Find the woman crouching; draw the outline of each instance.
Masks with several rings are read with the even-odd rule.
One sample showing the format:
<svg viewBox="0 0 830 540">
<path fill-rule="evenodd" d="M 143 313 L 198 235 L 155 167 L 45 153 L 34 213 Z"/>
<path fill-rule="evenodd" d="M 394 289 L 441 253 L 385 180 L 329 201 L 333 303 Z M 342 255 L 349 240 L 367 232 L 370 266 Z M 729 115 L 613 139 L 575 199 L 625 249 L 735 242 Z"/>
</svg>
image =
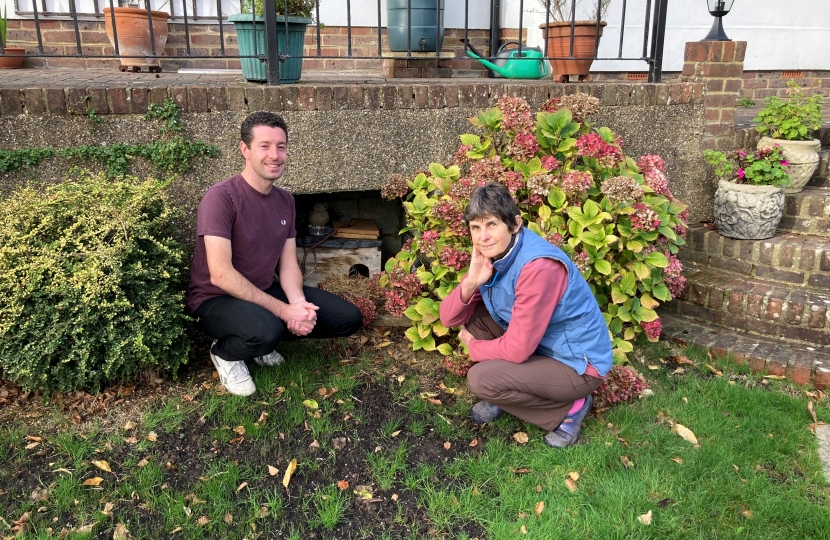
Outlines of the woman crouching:
<svg viewBox="0 0 830 540">
<path fill-rule="evenodd" d="M 592 292 L 574 264 L 564 252 L 522 226 L 520 212 L 508 189 L 495 181 L 474 190 L 464 215 L 472 240 L 473 251 L 469 269 L 459 285 L 440 305 L 440 319 L 446 327 L 461 326 L 460 338 L 468 347 L 470 358 L 475 364 L 467 373 L 470 391 L 481 399 L 472 409 L 472 418 L 479 423 L 490 422 L 506 412 L 548 431 L 543 440 L 550 446 L 561 448 L 577 442 L 583 421 L 592 407 L 591 395 L 611 368 L 613 358 L 608 329 Z"/>
</svg>

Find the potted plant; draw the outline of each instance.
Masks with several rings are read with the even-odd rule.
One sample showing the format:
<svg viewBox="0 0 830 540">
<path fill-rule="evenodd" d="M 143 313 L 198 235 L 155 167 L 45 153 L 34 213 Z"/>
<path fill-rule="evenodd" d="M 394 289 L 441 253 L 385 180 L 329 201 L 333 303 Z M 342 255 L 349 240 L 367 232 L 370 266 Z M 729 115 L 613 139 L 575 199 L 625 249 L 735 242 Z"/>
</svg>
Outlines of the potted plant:
<svg viewBox="0 0 830 540">
<path fill-rule="evenodd" d="M 607 23 L 603 20 L 611 0 L 538 0 L 539 4 L 549 13 L 549 23 L 540 25 L 547 45 L 547 56 L 551 58 L 553 77 L 556 82 L 568 82 L 570 75 L 577 75 L 580 82 L 591 82 L 590 68 L 597 51 L 599 40 Z M 571 38 L 573 34 L 573 54 L 571 54 Z M 576 58 L 588 58 L 580 60 Z"/>
<path fill-rule="evenodd" d="M 108 7 L 103 9 L 106 34 L 112 46 L 115 47 L 115 36 L 117 35 L 119 57 L 122 72 L 128 71 L 139 72 L 144 68 L 151 72 L 161 72 L 158 58 L 163 52 L 168 38 L 168 13 L 163 11 L 150 10 L 153 34 L 151 39 L 148 12 L 149 7 L 139 8 L 137 0 L 130 2 L 119 0 L 119 6 L 112 9 Z M 113 32 L 113 19 L 115 24 L 115 32 Z"/>
<path fill-rule="evenodd" d="M 714 207 L 715 224 L 719 234 L 736 239 L 759 240 L 772 237 L 782 217 L 784 201 L 784 188 L 792 183 L 788 174 L 789 163 L 780 144 L 775 144 L 770 147 L 759 149 L 753 152 L 740 149 L 726 155 L 722 152 L 710 150 L 703 151 L 705 158 L 715 169 L 715 173 L 721 177 L 715 196 Z"/>
<path fill-rule="evenodd" d="M 821 111 L 823 95 L 817 94 L 808 97 L 793 80 L 787 82 L 787 97 L 783 99 L 775 95 L 765 99 L 765 106 L 754 120 L 757 124 L 756 130 L 764 136 L 759 140 L 758 148 L 765 148 L 779 143 L 787 155 L 790 164 L 788 172 L 793 184 L 785 191 L 789 193 L 797 193 L 801 191 L 813 174 L 818 164 L 819 158 L 820 141 L 813 138 L 813 132 L 821 127 Z"/>
<path fill-rule="evenodd" d="M 305 34 L 308 25 L 313 23 L 312 13 L 315 7 L 315 0 L 274 0 L 276 4 L 278 53 L 289 57 L 279 65 L 280 83 L 290 83 L 298 81 L 301 76 Z M 267 80 L 267 64 L 256 57 L 262 57 L 266 51 L 265 21 L 263 0 L 242 0 L 240 7 L 241 13 L 229 15 L 229 19 L 234 25 L 237 35 L 240 56 L 251 56 L 241 59 L 243 75 L 247 81 L 263 82 Z"/>
<path fill-rule="evenodd" d="M 0 18 L 0 49 L 3 53 L 0 57 L 0 68 L 14 69 L 22 67 L 24 60 L 25 48 L 19 47 L 7 47 L 7 9 L 4 7 L 2 18 Z"/>
</svg>

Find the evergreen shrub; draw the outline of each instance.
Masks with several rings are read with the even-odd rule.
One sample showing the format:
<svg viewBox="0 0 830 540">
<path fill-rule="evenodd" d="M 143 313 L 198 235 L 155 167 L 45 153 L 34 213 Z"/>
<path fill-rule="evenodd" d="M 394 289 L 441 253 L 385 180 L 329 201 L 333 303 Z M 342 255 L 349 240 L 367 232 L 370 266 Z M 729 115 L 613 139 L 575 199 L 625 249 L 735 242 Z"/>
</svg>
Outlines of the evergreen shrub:
<svg viewBox="0 0 830 540">
<path fill-rule="evenodd" d="M 185 251 L 171 238 L 173 210 L 167 203 L 167 182 L 124 177 L 110 181 L 102 174 L 81 173 L 76 177 L 42 191 L 22 188 L 0 203 L 0 337 L 0 366 L 5 377 L 29 389 L 72 391 L 80 389 L 95 391 L 118 379 L 129 378 L 149 368 L 173 372 L 186 361 L 190 345 L 188 334 L 190 319 L 185 313 Z"/>
</svg>

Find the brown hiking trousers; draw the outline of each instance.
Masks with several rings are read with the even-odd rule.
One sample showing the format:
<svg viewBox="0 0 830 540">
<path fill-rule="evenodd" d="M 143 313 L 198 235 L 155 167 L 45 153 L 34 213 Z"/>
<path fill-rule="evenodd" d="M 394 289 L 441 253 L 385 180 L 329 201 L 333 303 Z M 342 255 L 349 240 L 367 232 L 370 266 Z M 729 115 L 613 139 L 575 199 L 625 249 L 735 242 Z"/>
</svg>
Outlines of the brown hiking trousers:
<svg viewBox="0 0 830 540">
<path fill-rule="evenodd" d="M 575 401 L 591 394 L 602 382 L 601 378 L 588 375 L 578 375 L 575 370 L 559 361 L 547 356 L 532 355 L 525 362 L 518 363 L 497 359 L 478 362 L 470 369 L 467 376 L 469 388 L 474 395 L 501 408 L 508 413 L 548 431 L 556 429 L 563 420 Z M 465 326 L 474 337 L 481 340 L 493 340 L 504 334 L 504 330 L 492 319 L 484 304 L 480 303 L 476 308 L 473 316 Z"/>
</svg>

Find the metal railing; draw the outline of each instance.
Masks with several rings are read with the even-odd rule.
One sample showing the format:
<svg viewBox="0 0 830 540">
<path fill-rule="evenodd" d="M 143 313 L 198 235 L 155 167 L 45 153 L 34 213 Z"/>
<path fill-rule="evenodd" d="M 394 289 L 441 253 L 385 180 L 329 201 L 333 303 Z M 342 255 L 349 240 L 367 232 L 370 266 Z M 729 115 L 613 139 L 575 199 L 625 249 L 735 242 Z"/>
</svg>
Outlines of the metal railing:
<svg viewBox="0 0 830 540">
<path fill-rule="evenodd" d="M 279 85 L 280 63 L 289 58 L 345 58 L 322 55 L 320 24 L 315 24 L 316 34 L 316 55 L 291 55 L 279 52 L 277 32 L 276 3 L 268 0 L 264 2 L 266 51 L 258 51 L 255 38 L 253 55 L 229 55 L 225 49 L 225 30 L 226 18 L 221 15 L 221 0 L 216 0 L 217 16 L 188 15 L 187 0 L 180 3 L 183 12 L 175 14 L 171 4 L 168 14 L 182 24 L 184 29 L 186 54 L 174 58 L 203 59 L 231 59 L 254 58 L 267 63 L 268 84 Z M 102 3 L 108 1 L 113 35 L 114 55 L 87 55 L 83 49 L 83 32 L 74 0 L 69 0 L 69 13 L 44 12 L 45 0 L 31 0 L 32 11 L 17 10 L 17 14 L 34 20 L 37 39 L 37 53 L 26 52 L 26 57 L 101 58 L 146 58 L 122 55 L 119 48 L 114 10 L 117 0 L 95 0 L 96 8 L 103 10 Z M 593 57 L 574 57 L 574 29 L 577 18 L 577 0 L 570 0 L 571 37 L 569 55 L 560 57 L 543 56 L 547 60 L 636 60 L 648 63 L 648 82 L 661 82 L 663 51 L 668 0 L 647 0 L 641 16 L 644 20 L 642 32 L 642 54 L 638 56 L 623 56 L 623 50 L 628 12 L 627 0 L 616 0 L 621 8 L 618 55 L 610 57 L 598 57 L 601 26 L 597 19 L 595 30 L 596 44 Z M 42 18 L 51 19 L 56 16 L 71 18 L 73 24 L 76 54 L 50 54 L 44 50 L 41 23 Z M 207 23 L 218 23 L 220 54 L 191 54 L 190 25 Z M 347 58 L 358 60 L 369 59 L 402 58 L 383 53 L 382 0 L 377 0 L 377 54 L 372 56 L 353 55 L 352 14 L 353 0 L 345 0 L 347 17 Z M 484 58 L 491 61 L 497 59 L 493 53 L 499 45 L 501 0 L 490 0 L 490 56 Z M 151 47 L 150 59 L 171 59 L 156 50 L 151 11 L 146 7 Z M 470 0 L 464 0 L 464 51 L 469 50 L 469 28 Z M 519 0 L 518 19 L 518 35 L 522 37 L 526 0 Z M 545 0 L 545 29 L 551 21 L 551 3 L 556 2 L 567 5 L 568 0 Z M 412 24 L 408 25 L 406 58 L 412 58 L 412 32 Z M 441 9 L 436 9 L 436 43 L 439 42 L 438 29 L 441 25 Z M 412 20 L 412 0 L 407 0 L 407 22 Z M 285 44 L 284 51 L 288 51 L 288 20 L 285 16 Z M 320 7 L 317 1 L 314 14 L 318 23 L 320 19 Z M 522 43 L 519 39 L 517 59 L 521 60 Z M 540 1 L 527 0 L 528 4 L 532 3 L 542 9 Z M 80 15 L 102 18 L 102 13 Z M 441 58 L 441 50 L 435 50 L 435 58 Z M 598 14 L 603 0 L 597 0 Z M 256 15 L 251 13 L 252 21 L 256 23 Z M 285 13 L 289 16 L 301 15 Z"/>
</svg>

